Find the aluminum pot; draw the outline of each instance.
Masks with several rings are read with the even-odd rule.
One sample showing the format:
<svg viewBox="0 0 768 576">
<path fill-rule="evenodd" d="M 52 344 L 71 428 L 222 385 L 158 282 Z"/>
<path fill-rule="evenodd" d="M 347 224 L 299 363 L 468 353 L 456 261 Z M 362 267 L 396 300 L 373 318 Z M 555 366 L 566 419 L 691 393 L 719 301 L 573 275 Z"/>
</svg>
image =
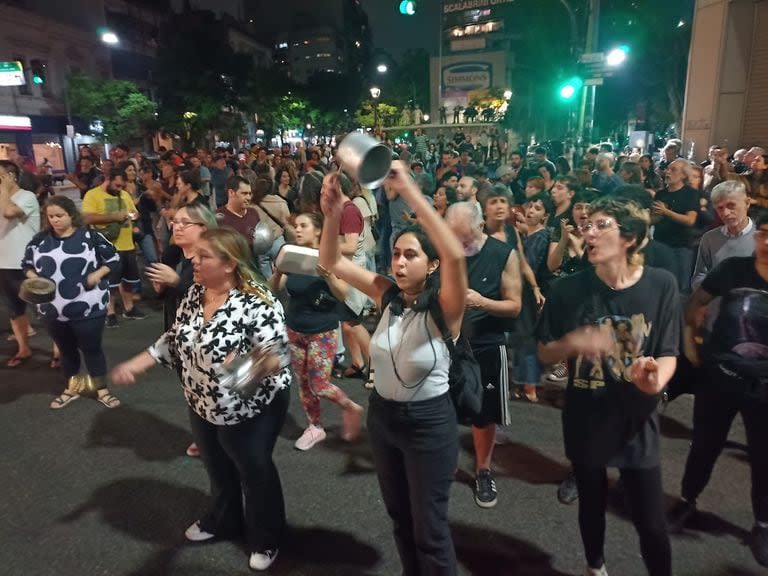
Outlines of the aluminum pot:
<svg viewBox="0 0 768 576">
<path fill-rule="evenodd" d="M 251 236 L 252 248 L 255 255 L 260 255 L 268 253 L 272 246 L 274 240 L 269 225 L 264 222 L 259 222 L 254 228 Z"/>
<path fill-rule="evenodd" d="M 51 279 L 40 277 L 26 279 L 20 284 L 19 298 L 30 304 L 43 304 L 51 302 L 55 299 L 56 289 L 56 284 Z"/>
<path fill-rule="evenodd" d="M 337 151 L 336 158 L 344 171 L 351 177 L 357 180 L 362 187 L 371 189 L 379 187 L 389 174 L 392 162 L 392 151 L 374 138 L 362 133 L 354 132 L 346 136 L 340 143 Z"/>
<path fill-rule="evenodd" d="M 245 399 L 251 398 L 261 386 L 264 379 L 269 375 L 264 366 L 264 361 L 272 352 L 267 348 L 254 349 L 249 353 L 236 357 L 222 366 L 223 374 L 219 379 L 219 384 L 236 392 Z"/>
</svg>

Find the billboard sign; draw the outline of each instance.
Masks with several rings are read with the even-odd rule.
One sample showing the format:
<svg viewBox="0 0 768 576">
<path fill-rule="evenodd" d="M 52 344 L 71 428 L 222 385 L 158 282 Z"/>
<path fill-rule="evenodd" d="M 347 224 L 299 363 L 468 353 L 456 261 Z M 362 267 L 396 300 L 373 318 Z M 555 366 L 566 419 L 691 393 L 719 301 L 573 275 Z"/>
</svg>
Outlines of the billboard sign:
<svg viewBox="0 0 768 576">
<path fill-rule="evenodd" d="M 493 68 L 491 64 L 487 62 L 462 62 L 443 67 L 443 87 L 446 92 L 468 92 L 479 89 L 490 88 L 493 83 Z"/>
<path fill-rule="evenodd" d="M 26 80 L 24 76 L 23 67 L 21 61 L 0 61 L 0 86 L 21 86 L 26 84 Z"/>
</svg>

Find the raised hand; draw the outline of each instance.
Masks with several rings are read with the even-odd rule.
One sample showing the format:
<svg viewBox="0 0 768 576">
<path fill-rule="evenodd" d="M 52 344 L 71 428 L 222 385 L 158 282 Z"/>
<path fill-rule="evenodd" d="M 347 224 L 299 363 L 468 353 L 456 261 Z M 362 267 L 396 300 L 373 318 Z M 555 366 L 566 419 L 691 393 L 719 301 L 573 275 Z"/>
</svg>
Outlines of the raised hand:
<svg viewBox="0 0 768 576">
<path fill-rule="evenodd" d="M 344 201 L 341 186 L 340 176 L 336 171 L 328 174 L 324 177 L 321 192 L 320 203 L 323 214 L 327 217 L 333 215 L 340 215 Z"/>
</svg>

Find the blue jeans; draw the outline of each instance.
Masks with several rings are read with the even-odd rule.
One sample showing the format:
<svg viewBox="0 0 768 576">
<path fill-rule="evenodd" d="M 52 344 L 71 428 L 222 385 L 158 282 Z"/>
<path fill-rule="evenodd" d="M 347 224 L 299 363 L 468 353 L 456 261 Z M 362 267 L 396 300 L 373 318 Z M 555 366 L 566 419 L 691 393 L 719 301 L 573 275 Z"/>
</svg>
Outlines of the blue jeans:
<svg viewBox="0 0 768 576">
<path fill-rule="evenodd" d="M 158 259 L 154 237 L 148 234 L 144 234 L 138 242 L 140 248 L 144 259 L 145 265 L 153 264 L 159 261 Z"/>
<path fill-rule="evenodd" d="M 271 278 L 272 274 L 272 263 L 275 259 L 281 248 L 285 244 L 285 240 L 283 236 L 280 236 L 274 240 L 269 252 L 258 255 L 258 261 L 259 269 L 267 280 Z"/>
<path fill-rule="evenodd" d="M 515 362 L 513 382 L 518 385 L 529 385 L 538 386 L 540 382 L 542 367 L 538 359 L 537 346 L 536 342 L 529 342 L 519 347 L 515 352 Z"/>
</svg>

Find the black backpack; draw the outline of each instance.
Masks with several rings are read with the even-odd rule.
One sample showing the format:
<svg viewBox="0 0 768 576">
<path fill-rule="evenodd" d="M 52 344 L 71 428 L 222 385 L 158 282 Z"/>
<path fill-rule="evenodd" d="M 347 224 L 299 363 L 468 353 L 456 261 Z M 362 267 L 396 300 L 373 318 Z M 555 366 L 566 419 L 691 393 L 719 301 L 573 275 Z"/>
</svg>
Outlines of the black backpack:
<svg viewBox="0 0 768 576">
<path fill-rule="evenodd" d="M 451 363 L 449 371 L 449 393 L 457 415 L 457 421 L 464 425 L 471 425 L 481 412 L 483 396 L 483 390 L 480 367 L 474 356 L 469 341 L 463 332 L 455 343 L 445 321 L 439 302 L 436 295 L 429 299 L 428 309 L 448 348 L 451 358 Z M 400 297 L 400 290 L 394 285 L 385 294 L 382 300 L 382 309 L 389 305 L 392 300 Z"/>
</svg>

